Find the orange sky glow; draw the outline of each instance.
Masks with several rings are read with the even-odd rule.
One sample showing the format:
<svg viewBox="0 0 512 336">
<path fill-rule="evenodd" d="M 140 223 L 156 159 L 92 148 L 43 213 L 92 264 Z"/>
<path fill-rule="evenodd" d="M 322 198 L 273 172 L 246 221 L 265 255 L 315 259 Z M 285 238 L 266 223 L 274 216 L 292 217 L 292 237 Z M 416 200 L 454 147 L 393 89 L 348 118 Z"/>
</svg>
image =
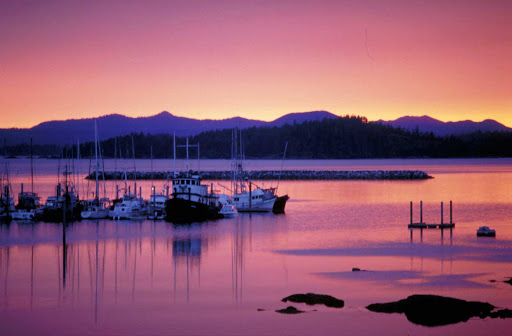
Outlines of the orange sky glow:
<svg viewBox="0 0 512 336">
<path fill-rule="evenodd" d="M 288 113 L 315 110 L 327 110 L 338 115 L 354 114 L 366 116 L 369 120 L 394 119 L 406 115 L 427 115 L 444 121 L 493 119 L 512 127 L 512 19 L 512 1 L 401 1 L 341 1 L 194 1 L 13 1 L 0 1 L 0 127 L 30 127 L 47 120 L 94 117 L 115 113 L 134 117 L 153 115 L 165 110 L 181 117 L 220 119 L 236 116 L 270 121 Z"/>
</svg>

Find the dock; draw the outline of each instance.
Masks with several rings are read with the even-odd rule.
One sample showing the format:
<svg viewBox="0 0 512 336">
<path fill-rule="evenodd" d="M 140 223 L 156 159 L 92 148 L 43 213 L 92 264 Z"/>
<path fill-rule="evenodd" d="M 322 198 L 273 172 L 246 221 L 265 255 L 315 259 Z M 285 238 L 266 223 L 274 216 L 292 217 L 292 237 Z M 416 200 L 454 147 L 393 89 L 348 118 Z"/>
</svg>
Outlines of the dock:
<svg viewBox="0 0 512 336">
<path fill-rule="evenodd" d="M 447 223 L 444 222 L 444 209 L 443 202 L 441 202 L 441 210 L 440 223 L 425 223 L 423 220 L 423 203 L 424 202 L 420 201 L 420 222 L 413 222 L 413 203 L 411 200 L 410 205 L 410 222 L 407 227 L 412 230 L 413 229 L 452 229 L 455 227 L 455 223 L 453 221 L 453 204 L 450 200 L 449 217 L 449 222 Z"/>
</svg>

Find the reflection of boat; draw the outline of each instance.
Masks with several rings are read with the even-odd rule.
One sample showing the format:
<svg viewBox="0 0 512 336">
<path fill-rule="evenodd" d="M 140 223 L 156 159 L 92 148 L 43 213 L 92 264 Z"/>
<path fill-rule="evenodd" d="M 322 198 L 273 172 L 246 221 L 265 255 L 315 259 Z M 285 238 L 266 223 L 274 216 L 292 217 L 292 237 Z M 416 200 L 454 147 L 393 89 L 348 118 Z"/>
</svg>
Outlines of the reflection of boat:
<svg viewBox="0 0 512 336">
<path fill-rule="evenodd" d="M 490 229 L 490 228 L 486 226 L 481 226 L 477 231 L 477 236 L 494 237 L 496 236 L 496 233 L 494 229 Z"/>
</svg>

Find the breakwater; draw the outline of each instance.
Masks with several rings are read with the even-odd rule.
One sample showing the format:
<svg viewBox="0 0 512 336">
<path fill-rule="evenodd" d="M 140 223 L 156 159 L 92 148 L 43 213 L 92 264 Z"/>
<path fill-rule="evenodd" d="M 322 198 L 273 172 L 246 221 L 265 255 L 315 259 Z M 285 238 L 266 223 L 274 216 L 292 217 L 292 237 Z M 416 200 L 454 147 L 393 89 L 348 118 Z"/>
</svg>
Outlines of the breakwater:
<svg viewBox="0 0 512 336">
<path fill-rule="evenodd" d="M 333 171 L 311 170 L 266 170 L 264 171 L 246 171 L 245 173 L 247 178 L 253 180 L 355 180 L 423 180 L 432 178 L 433 177 L 422 171 L 400 170 L 379 170 L 357 171 Z M 136 176 L 133 172 L 126 172 L 126 179 L 132 180 L 135 176 L 138 180 L 167 180 L 173 177 L 173 172 L 161 172 L 136 172 Z M 204 180 L 231 180 L 232 175 L 232 171 L 201 171 L 199 173 Z M 123 180 L 125 177 L 125 172 L 105 172 L 100 174 L 101 180 L 104 174 L 105 180 Z M 85 178 L 89 179 L 95 179 L 94 172 Z"/>
</svg>

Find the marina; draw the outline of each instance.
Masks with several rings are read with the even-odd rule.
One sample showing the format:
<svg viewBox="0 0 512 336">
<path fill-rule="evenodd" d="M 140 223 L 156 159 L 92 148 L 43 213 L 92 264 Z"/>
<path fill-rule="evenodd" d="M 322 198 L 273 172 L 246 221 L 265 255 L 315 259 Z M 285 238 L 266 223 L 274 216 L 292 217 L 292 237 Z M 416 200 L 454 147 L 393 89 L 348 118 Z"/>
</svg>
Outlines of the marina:
<svg viewBox="0 0 512 336">
<path fill-rule="evenodd" d="M 27 333 L 49 332 L 55 323 L 61 323 L 63 334 L 80 334 L 87 330 L 100 335 L 113 328 L 123 333 L 156 333 L 160 330 L 171 329 L 176 333 L 201 334 L 201 330 L 214 328 L 223 334 L 236 334 L 243 329 L 254 335 L 274 335 L 277 329 L 285 328 L 290 334 L 309 335 L 311 325 L 324 334 L 335 334 L 331 328 L 322 327 L 325 322 L 344 323 L 356 335 L 360 328 L 349 321 L 379 324 L 379 332 L 389 335 L 408 330 L 416 334 L 444 334 L 449 330 L 470 335 L 483 335 L 490 329 L 497 333 L 508 331 L 510 320 L 474 318 L 465 323 L 426 329 L 411 323 L 404 316 L 373 313 L 362 308 L 372 303 L 391 301 L 417 293 L 428 293 L 490 303 L 505 308 L 510 308 L 510 285 L 503 283 L 512 260 L 505 253 L 512 250 L 512 232 L 508 214 L 512 209 L 509 192 L 512 181 L 512 161 L 505 159 L 484 165 L 478 160 L 466 160 L 453 167 L 436 160 L 412 161 L 403 168 L 425 170 L 433 179 L 414 181 L 281 181 L 278 186 L 282 193 L 291 195 L 284 215 L 240 213 L 233 217 L 199 223 L 182 224 L 150 219 L 129 220 L 89 219 L 69 223 L 65 226 L 53 223 L 14 221 L 0 225 L 0 306 L 5 317 L 14 322 L 2 328 L 5 334 L 14 329 Z M 334 315 L 328 307 L 315 307 L 316 313 L 303 303 L 295 306 L 307 313 L 287 321 L 273 311 L 287 307 L 280 299 L 294 293 L 305 293 L 321 288 L 324 293 L 344 300 L 346 306 Z M 443 236 L 435 229 L 422 229 L 422 240 L 410 240 L 404 224 L 410 221 L 410 199 L 422 199 L 422 213 L 415 202 L 416 222 L 440 223 L 440 199 L 453 200 L 452 218 L 456 225 L 456 234 Z M 36 160 L 35 189 L 43 200 L 54 193 L 56 160 Z M 151 194 L 166 193 L 165 180 L 159 183 L 146 180 L 137 180 L 138 195 L 149 201 Z M 10 160 L 10 179 L 16 196 L 22 181 L 29 181 L 30 171 L 16 169 L 17 160 Z M 499 238 L 475 238 L 476 229 L 484 225 L 499 231 Z M 307 165 L 346 165 L 345 161 L 306 162 L 292 161 L 291 168 Z M 222 169 L 231 162 L 202 160 L 201 166 Z M 354 169 L 375 168 L 375 161 L 352 161 Z M 151 171 L 150 160 L 137 160 L 137 171 Z M 81 194 L 86 194 L 87 182 L 94 191 L 95 183 L 81 178 Z M 404 161 L 382 160 L 380 167 L 386 169 Z M 116 195 L 116 181 L 106 181 L 105 189 Z M 449 224 L 449 206 L 445 207 L 443 224 Z M 245 164 L 250 169 L 263 163 L 249 160 Z M 18 323 L 28 316 L 32 320 L 31 325 Z M 202 319 L 201 325 L 192 322 L 200 312 Z M 79 169 L 85 178 L 86 163 Z M 279 167 L 281 162 L 264 163 Z M 366 271 L 353 272 L 354 266 Z M 494 196 L 488 200 L 486 190 Z M 150 316 L 140 314 L 149 310 Z M 172 160 L 164 163 L 172 167 Z"/>
</svg>

